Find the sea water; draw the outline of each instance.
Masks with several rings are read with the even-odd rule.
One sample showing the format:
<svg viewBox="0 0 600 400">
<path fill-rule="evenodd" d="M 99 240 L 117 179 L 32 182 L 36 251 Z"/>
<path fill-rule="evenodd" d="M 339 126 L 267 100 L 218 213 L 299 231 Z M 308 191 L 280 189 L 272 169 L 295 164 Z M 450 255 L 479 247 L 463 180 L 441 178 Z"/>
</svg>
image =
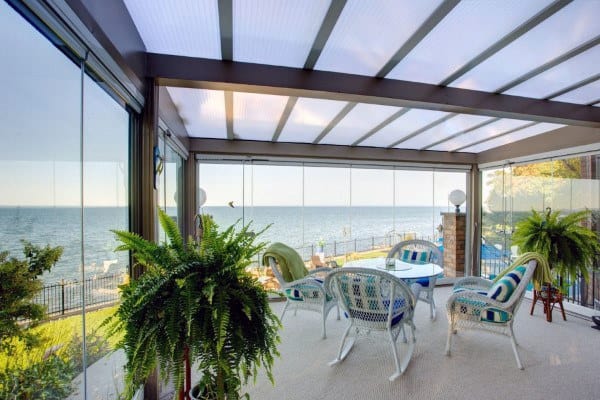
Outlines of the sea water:
<svg viewBox="0 0 600 400">
<path fill-rule="evenodd" d="M 383 243 L 406 234 L 415 237 L 433 239 L 437 233 L 436 228 L 441 222 L 441 212 L 450 211 L 445 207 L 356 207 L 203 207 L 200 212 L 212 215 L 222 230 L 236 222 L 239 226 L 250 223 L 250 231 L 257 232 L 266 229 L 257 239 L 266 242 L 283 242 L 295 248 L 303 248 L 302 253 L 305 258 L 309 253 L 318 249 L 319 242 L 325 242 L 325 254 L 334 254 L 364 250 L 375 244 Z M 12 256 L 23 257 L 21 240 L 26 240 L 38 245 L 63 246 L 63 254 L 56 266 L 41 278 L 46 284 L 63 280 L 79 280 L 82 276 L 81 264 L 85 266 L 85 278 L 128 271 L 129 258 L 127 252 L 115 252 L 118 243 L 111 230 L 126 230 L 128 226 L 128 209 L 124 207 L 85 207 L 82 214 L 80 207 L 0 207 L 0 251 L 8 250 Z M 176 215 L 175 209 L 167 208 L 168 215 Z"/>
</svg>

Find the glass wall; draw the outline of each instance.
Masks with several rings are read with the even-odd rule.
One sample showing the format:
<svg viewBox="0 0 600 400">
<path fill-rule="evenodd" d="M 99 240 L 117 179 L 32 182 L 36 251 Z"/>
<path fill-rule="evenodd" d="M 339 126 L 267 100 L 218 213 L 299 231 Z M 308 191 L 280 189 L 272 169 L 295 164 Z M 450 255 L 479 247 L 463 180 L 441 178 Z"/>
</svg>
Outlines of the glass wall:
<svg viewBox="0 0 600 400">
<path fill-rule="evenodd" d="M 175 150 L 171 146 L 166 139 L 166 133 L 160 129 L 159 139 L 160 163 L 160 172 L 156 179 L 158 198 L 158 206 L 170 216 L 178 225 L 182 233 L 184 228 L 183 222 L 184 169 L 184 158 Z M 166 240 L 165 234 L 157 219 L 158 231 L 159 240 Z"/>
<path fill-rule="evenodd" d="M 118 297 L 118 286 L 128 278 L 128 253 L 114 253 L 116 245 L 112 229 L 125 230 L 129 229 L 129 113 L 94 80 L 82 72 L 81 66 L 63 53 L 5 2 L 0 2 L 0 53 L 4 55 L 0 68 L 0 107 L 2 114 L 0 129 L 0 222 L 0 254 L 0 267 L 3 278 L 0 293 L 16 293 L 17 276 L 25 271 L 11 269 L 11 257 L 21 260 L 27 259 L 23 251 L 25 241 L 40 246 L 60 247 L 63 253 L 53 267 L 36 278 L 43 288 L 31 301 L 46 307 L 47 315 L 40 325 L 28 330 L 37 340 L 31 348 L 4 331 L 0 332 L 2 345 L 12 344 L 10 351 L 0 345 L 0 398 L 21 398 L 25 392 L 36 398 L 111 398 L 122 384 L 122 361 L 118 354 L 109 355 L 111 347 L 99 325 L 111 312 Z M 4 296 L 0 307 L 8 309 L 12 306 Z"/>
<path fill-rule="evenodd" d="M 484 249 L 482 253 L 482 275 L 486 276 L 496 273 L 507 265 L 520 251 L 510 242 L 516 223 L 530 214 L 532 210 L 543 212 L 548 210 L 559 211 L 564 214 L 586 209 L 590 210 L 592 214 L 586 225 L 598 232 L 598 215 L 600 215 L 600 184 L 598 167 L 599 156 L 594 155 L 551 160 L 527 164 L 505 166 L 500 168 L 483 171 L 482 178 L 482 238 Z M 570 291 L 570 299 L 592 307 L 594 298 L 598 298 L 599 281 L 595 273 L 590 275 L 592 279 L 590 283 L 573 282 Z"/>
<path fill-rule="evenodd" d="M 454 210 L 447 200 L 449 192 L 455 189 L 466 190 L 466 173 L 461 171 L 408 170 L 390 167 L 371 167 L 340 165 L 254 163 L 250 161 L 231 163 L 203 160 L 198 163 L 199 186 L 207 192 L 207 201 L 201 211 L 213 215 L 217 223 L 223 227 L 231 225 L 240 219 L 245 223 L 251 222 L 257 231 L 270 225 L 261 237 L 266 242 L 281 241 L 297 249 L 306 261 L 314 254 L 343 263 L 349 257 L 375 249 L 373 256 L 381 255 L 394 243 L 407 238 L 439 239 L 438 227 L 441 223 L 441 213 Z"/>
</svg>

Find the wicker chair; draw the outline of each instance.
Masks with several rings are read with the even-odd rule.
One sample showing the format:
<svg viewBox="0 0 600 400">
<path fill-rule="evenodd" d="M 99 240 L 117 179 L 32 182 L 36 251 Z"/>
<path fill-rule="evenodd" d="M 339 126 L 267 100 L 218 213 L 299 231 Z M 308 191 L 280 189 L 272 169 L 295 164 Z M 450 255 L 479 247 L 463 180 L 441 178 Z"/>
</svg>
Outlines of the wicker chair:
<svg viewBox="0 0 600 400">
<path fill-rule="evenodd" d="M 372 331 L 380 331 L 387 332 L 392 348 L 396 369 L 395 373 L 389 378 L 391 382 L 399 377 L 405 370 L 411 358 L 414 349 L 415 337 L 415 329 L 413 321 L 415 299 L 410 289 L 403 281 L 384 271 L 378 271 L 373 269 L 345 267 L 333 271 L 327 276 L 324 285 L 330 293 L 334 294 L 349 320 L 349 324 L 342 338 L 337 357 L 329 365 L 334 365 L 344 360 L 356 341 L 354 336 L 346 343 L 350 331 L 354 329 L 356 336 L 360 334 L 368 334 Z M 409 342 L 405 357 L 400 361 L 396 342 L 399 332 L 402 330 L 404 342 Z M 405 329 L 406 324 L 411 330 L 411 339 L 407 340 Z"/>
<path fill-rule="evenodd" d="M 285 281 L 274 257 L 268 257 L 269 264 L 274 274 L 280 285 L 281 289 L 286 297 L 286 303 L 280 317 L 282 321 L 287 310 L 291 305 L 294 309 L 294 316 L 298 309 L 313 311 L 318 312 L 322 314 L 322 338 L 326 339 L 326 321 L 328 314 L 333 307 L 337 306 L 337 301 L 325 291 L 323 284 L 326 274 L 332 270 L 327 267 L 319 268 L 309 271 L 309 275 L 301 279 L 290 282 Z M 339 307 L 337 310 L 337 319 L 340 319 Z"/>
<path fill-rule="evenodd" d="M 436 264 L 443 268 L 443 256 L 441 252 L 434 243 L 428 241 L 415 239 L 403 241 L 398 243 L 392 247 L 388 254 L 387 258 L 396 258 L 406 262 L 418 264 L 418 262 L 426 262 Z M 414 292 L 418 299 L 430 305 L 430 317 L 433 321 L 436 317 L 436 307 L 434 299 L 434 291 L 437 277 L 432 277 L 413 280 L 404 280 L 408 285 L 412 287 Z M 423 258 L 420 257 L 423 254 Z"/>
<path fill-rule="evenodd" d="M 502 278 L 494 282 L 482 278 L 472 277 L 464 278 L 456 282 L 453 293 L 447 301 L 447 311 L 449 324 L 446 349 L 446 354 L 450 355 L 453 335 L 459 329 L 482 329 L 494 333 L 505 335 L 510 338 L 515 358 L 519 369 L 523 368 L 517 349 L 517 343 L 513 332 L 514 317 L 523 298 L 528 284 L 532 277 L 537 265 L 537 261 L 533 260 L 524 265 L 515 267 Z M 505 295 L 500 297 L 500 293 Z"/>
</svg>

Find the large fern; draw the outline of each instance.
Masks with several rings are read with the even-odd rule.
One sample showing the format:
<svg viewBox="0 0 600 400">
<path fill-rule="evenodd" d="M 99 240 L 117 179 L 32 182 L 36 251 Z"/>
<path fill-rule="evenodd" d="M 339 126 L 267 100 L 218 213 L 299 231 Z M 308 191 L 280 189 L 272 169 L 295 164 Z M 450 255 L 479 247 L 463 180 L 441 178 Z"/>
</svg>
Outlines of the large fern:
<svg viewBox="0 0 600 400">
<path fill-rule="evenodd" d="M 255 235 L 249 231 L 249 226 L 244 226 L 237 232 L 234 225 L 221 232 L 211 217 L 202 216 L 203 236 L 200 243 L 191 239 L 185 244 L 174 221 L 159 209 L 159 219 L 168 239 L 166 243 L 156 244 L 129 232 L 116 231 L 117 238 L 121 241 L 120 250 L 130 250 L 138 264 L 145 268 L 141 277 L 122 287 L 122 301 L 115 315 L 106 321 L 112 334 L 125 331 L 117 347 L 123 349 L 127 357 L 126 372 L 126 397 L 130 398 L 156 367 L 160 368 L 162 379 L 172 379 L 178 389 L 184 388 L 184 359 L 187 351 L 191 362 L 196 362 L 203 373 L 202 384 L 207 394 L 213 394 L 215 399 L 237 399 L 242 384 L 247 382 L 250 376 L 256 376 L 257 369 L 262 366 L 271 380 L 273 360 L 277 353 L 279 321 L 271 311 L 266 293 L 260 284 L 246 273 L 246 268 L 254 257 L 265 247 L 265 243 L 255 243 Z"/>
<path fill-rule="evenodd" d="M 585 210 L 561 216 L 559 211 L 553 212 L 549 210 L 543 214 L 534 210 L 527 218 L 517 223 L 515 232 L 512 239 L 514 244 L 519 246 L 521 251 L 534 251 L 540 253 L 546 257 L 552 270 L 560 276 L 575 278 L 580 274 L 587 281 L 589 277 L 588 268 L 600 252 L 600 245 L 596 234 L 581 224 L 590 216 L 589 211 Z"/>
</svg>

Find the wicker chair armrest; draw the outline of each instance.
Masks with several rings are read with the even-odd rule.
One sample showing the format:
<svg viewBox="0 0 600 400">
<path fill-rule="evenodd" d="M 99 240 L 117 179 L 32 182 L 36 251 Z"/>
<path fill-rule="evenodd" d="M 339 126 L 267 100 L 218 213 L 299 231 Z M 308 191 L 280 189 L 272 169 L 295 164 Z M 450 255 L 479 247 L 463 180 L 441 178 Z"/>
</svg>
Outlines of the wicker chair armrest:
<svg viewBox="0 0 600 400">
<path fill-rule="evenodd" d="M 492 286 L 493 282 L 487 279 L 479 277 L 466 277 L 456 281 L 454 285 L 456 287 L 461 287 L 468 288 L 469 286 L 476 287 L 488 288 Z"/>
<path fill-rule="evenodd" d="M 282 289 L 294 288 L 295 289 L 303 289 L 310 288 L 319 291 L 326 295 L 326 291 L 322 283 L 318 281 L 312 277 L 305 277 L 305 278 L 284 284 Z"/>
<path fill-rule="evenodd" d="M 324 279 L 327 274 L 332 271 L 332 268 L 328 267 L 320 267 L 309 271 L 308 275 L 304 278 L 313 278 L 318 277 Z"/>
<path fill-rule="evenodd" d="M 447 309 L 450 313 L 455 302 L 460 299 L 468 300 L 471 302 L 485 303 L 478 307 L 482 309 L 491 308 L 495 308 L 509 312 L 513 311 L 509 308 L 511 307 L 507 307 L 507 303 L 500 302 L 481 294 L 474 291 L 464 291 L 452 294 L 448 299 L 447 304 Z"/>
</svg>

